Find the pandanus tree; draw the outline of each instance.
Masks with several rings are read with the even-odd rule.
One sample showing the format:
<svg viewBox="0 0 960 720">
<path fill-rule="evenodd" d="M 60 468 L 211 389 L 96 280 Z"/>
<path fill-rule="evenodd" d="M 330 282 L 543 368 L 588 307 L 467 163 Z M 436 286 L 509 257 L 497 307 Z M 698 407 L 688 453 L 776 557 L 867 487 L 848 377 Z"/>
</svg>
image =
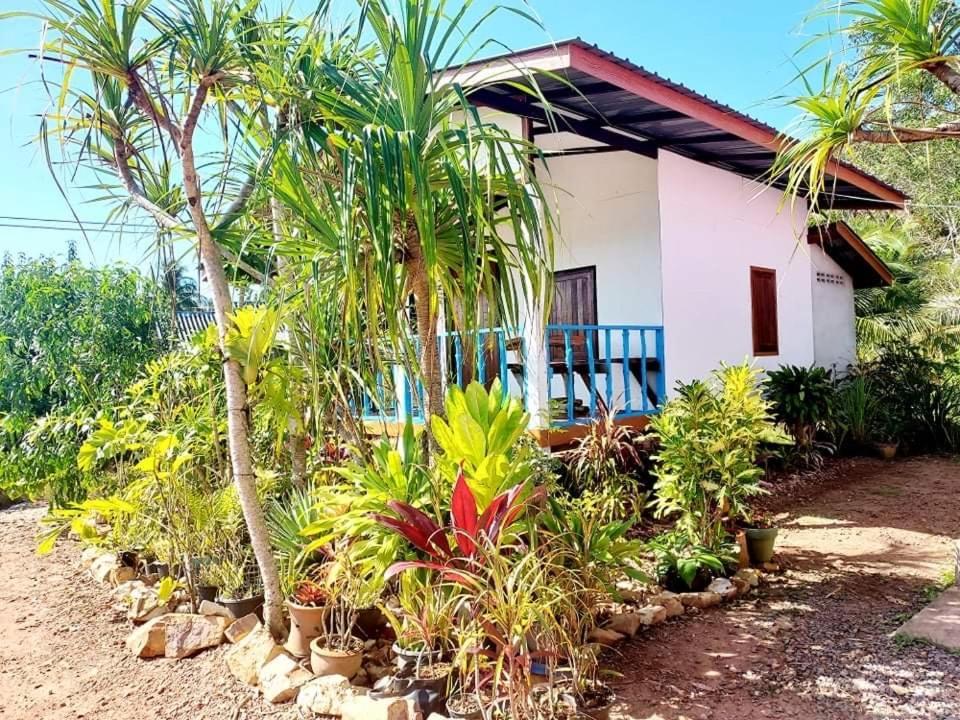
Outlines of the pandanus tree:
<svg viewBox="0 0 960 720">
<path fill-rule="evenodd" d="M 195 242 L 212 298 L 223 358 L 231 467 L 253 551 L 266 589 L 265 617 L 274 635 L 283 633 L 282 598 L 263 511 L 257 496 L 249 434 L 249 406 L 242 358 L 229 354 L 227 343 L 234 324 L 229 272 L 244 273 L 261 280 L 263 274 L 244 257 L 231 226 L 244 213 L 270 157 L 268 151 L 251 155 L 247 136 L 250 126 L 268 111 L 251 77 L 249 57 L 258 36 L 250 32 L 258 2 L 181 0 L 161 4 L 145 0 L 42 0 L 43 40 L 38 54 L 42 65 L 57 68 L 56 80 L 48 70 L 44 76 L 48 86 L 59 85 L 51 92 L 52 108 L 44 118 L 43 136 L 57 140 L 74 165 L 87 164 L 103 183 L 107 172 L 127 207 L 146 213 L 171 235 Z M 156 181 L 155 167 L 169 167 L 182 189 L 182 201 L 167 203 L 150 190 L 164 185 Z"/>
<path fill-rule="evenodd" d="M 825 3 L 821 14 L 841 21 L 841 29 L 813 38 L 812 47 L 841 35 L 846 45 L 838 63 L 830 53 L 815 65 L 823 73 L 820 87 L 806 81 L 806 93 L 793 102 L 803 112 L 796 125 L 800 141 L 785 144 L 772 173 L 784 181 L 788 192 L 809 197 L 814 208 L 828 186 L 832 163 L 843 160 L 876 166 L 879 171 L 895 166 L 894 175 L 900 184 L 909 165 L 926 201 L 951 203 L 959 177 L 953 162 L 939 163 L 946 176 L 935 177 L 936 158 L 942 158 L 952 143 L 935 153 L 931 145 L 960 138 L 957 112 L 960 107 L 960 5 L 954 0 L 845 0 Z M 869 358 L 880 346 L 909 343 L 938 354 L 955 347 L 960 318 L 953 212 L 920 207 L 906 223 L 899 220 L 884 224 L 868 221 L 859 223 L 879 252 L 893 265 L 897 281 L 893 287 L 862 290 L 857 293 L 858 336 L 862 350 Z M 905 238 L 907 233 L 934 236 L 922 246 Z M 910 148 L 928 146 L 918 157 L 911 157 Z"/>
<path fill-rule="evenodd" d="M 424 385 L 424 409 L 428 415 L 442 414 L 442 383 L 436 327 L 445 303 L 456 330 L 471 331 L 496 317 L 505 325 L 518 326 L 523 298 L 547 298 L 553 257 L 552 224 L 542 185 L 526 168 L 536 149 L 525 139 L 511 135 L 478 110 L 469 97 L 481 86 L 471 84 L 465 61 L 493 42 L 479 36 L 491 14 L 510 10 L 496 6 L 475 21 L 470 14 L 472 0 L 454 5 L 444 0 L 358 0 L 357 19 L 342 37 L 354 38 L 348 61 L 321 54 L 302 64 L 295 83 L 286 85 L 295 141 L 274 166 L 275 195 L 282 203 L 288 228 L 277 250 L 294 261 L 327 263 L 329 281 L 341 284 L 345 333 L 383 340 L 413 359 Z M 517 93 L 538 96 L 533 77 L 512 83 Z M 481 295 L 490 310 L 481 318 Z"/>
<path fill-rule="evenodd" d="M 960 92 L 960 5 L 954 0 L 845 0 L 824 4 L 823 15 L 832 14 L 848 24 L 839 31 L 849 43 L 847 62 L 834 63 L 830 54 L 818 62 L 824 76 L 820 89 L 807 82 L 806 93 L 793 102 L 803 112 L 798 124 L 801 141 L 787 144 L 780 154 L 773 174 L 784 177 L 788 190 L 815 200 L 826 187 L 832 163 L 849 158 L 850 148 L 857 143 L 900 144 L 935 142 L 960 138 L 960 121 L 956 121 L 956 105 Z M 935 78 L 948 93 L 935 103 L 933 94 L 903 94 L 909 79 L 918 74 Z M 897 111 L 904 106 L 915 109 L 911 116 Z M 830 38 L 818 37 L 813 42 Z"/>
</svg>

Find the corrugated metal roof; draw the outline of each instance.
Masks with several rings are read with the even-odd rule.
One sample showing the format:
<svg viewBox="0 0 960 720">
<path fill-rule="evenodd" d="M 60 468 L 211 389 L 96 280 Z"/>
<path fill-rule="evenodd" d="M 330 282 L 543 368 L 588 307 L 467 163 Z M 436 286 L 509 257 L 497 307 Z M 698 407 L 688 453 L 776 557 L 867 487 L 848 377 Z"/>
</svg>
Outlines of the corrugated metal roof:
<svg viewBox="0 0 960 720">
<path fill-rule="evenodd" d="M 583 40 L 576 38 L 479 60 L 466 67 L 473 69 L 488 66 L 502 60 L 505 70 L 536 67 L 536 62 L 521 63 L 525 57 L 543 58 L 549 52 L 574 54 L 579 48 L 580 56 L 608 61 L 627 71 L 637 83 L 654 83 L 670 93 L 679 93 L 690 107 L 710 109 L 697 115 L 712 113 L 720 125 L 737 126 L 735 132 L 668 106 L 594 75 L 589 69 L 580 69 L 572 59 L 565 69 L 538 76 L 538 86 L 553 111 L 552 118 L 560 128 L 583 135 L 588 132 L 610 145 L 612 132 L 625 136 L 625 148 L 641 153 L 646 142 L 652 151 L 667 150 L 752 178 L 769 180 L 769 171 L 776 157 L 776 142 L 794 140 L 761 121 Z M 835 208 L 853 207 L 880 208 L 901 206 L 907 197 L 894 187 L 851 165 L 840 163 L 844 177 L 831 182 L 829 202 Z M 499 105 L 507 112 L 522 112 L 523 100 L 518 100 L 516 88 L 505 82 L 480 91 L 479 97 L 484 104 Z"/>
<path fill-rule="evenodd" d="M 198 333 L 205 330 L 211 325 L 215 324 L 215 315 L 213 311 L 201 311 L 178 311 L 176 314 L 176 332 L 177 340 L 184 342 L 188 342 Z"/>
</svg>

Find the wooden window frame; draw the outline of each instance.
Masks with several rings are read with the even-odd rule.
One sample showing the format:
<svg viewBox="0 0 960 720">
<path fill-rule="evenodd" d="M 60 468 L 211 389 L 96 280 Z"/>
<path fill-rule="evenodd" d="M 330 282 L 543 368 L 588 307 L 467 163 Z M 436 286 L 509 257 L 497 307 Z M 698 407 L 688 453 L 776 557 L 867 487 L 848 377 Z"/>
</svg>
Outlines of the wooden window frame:
<svg viewBox="0 0 960 720">
<path fill-rule="evenodd" d="M 779 340 L 779 312 L 777 292 L 777 269 L 757 266 L 750 266 L 750 293 L 753 357 L 774 357 L 780 355 Z M 775 344 L 775 349 L 761 349 L 760 342 L 760 335 L 757 314 L 755 284 L 755 277 L 761 275 L 771 277 L 773 282 L 773 294 L 771 299 L 773 312 Z"/>
</svg>

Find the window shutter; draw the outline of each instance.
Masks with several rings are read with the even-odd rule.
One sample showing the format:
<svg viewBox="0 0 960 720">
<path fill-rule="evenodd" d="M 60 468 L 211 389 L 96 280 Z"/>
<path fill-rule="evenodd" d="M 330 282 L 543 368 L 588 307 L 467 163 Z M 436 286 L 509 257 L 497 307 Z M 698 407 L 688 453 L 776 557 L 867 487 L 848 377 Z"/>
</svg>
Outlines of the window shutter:
<svg viewBox="0 0 960 720">
<path fill-rule="evenodd" d="M 754 355 L 779 355 L 777 304 L 777 294 L 776 271 L 768 268 L 751 267 L 750 273 L 752 313 L 753 347 Z"/>
</svg>

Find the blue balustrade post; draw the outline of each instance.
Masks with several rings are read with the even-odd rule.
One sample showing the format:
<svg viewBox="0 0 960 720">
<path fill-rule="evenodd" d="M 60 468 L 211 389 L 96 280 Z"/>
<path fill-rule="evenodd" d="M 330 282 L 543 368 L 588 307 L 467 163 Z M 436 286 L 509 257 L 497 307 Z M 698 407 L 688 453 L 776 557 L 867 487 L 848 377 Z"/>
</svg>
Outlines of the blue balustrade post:
<svg viewBox="0 0 960 720">
<path fill-rule="evenodd" d="M 482 332 L 478 331 L 476 334 L 476 373 L 478 382 L 482 385 L 484 385 L 486 381 L 486 366 L 484 354 L 484 337 Z"/>
<path fill-rule="evenodd" d="M 649 402 L 647 390 L 648 386 L 647 377 L 647 356 L 646 329 L 639 330 L 641 346 L 641 390 L 642 394 L 641 399 L 641 410 L 645 413 L 648 409 Z"/>
<path fill-rule="evenodd" d="M 629 329 L 624 328 L 622 331 L 622 341 L 623 345 L 622 352 L 622 372 L 624 384 L 624 412 L 628 413 L 632 411 L 631 389 L 629 363 L 630 351 L 630 344 Z"/>
<path fill-rule="evenodd" d="M 593 344 L 593 330 L 586 331 L 586 349 L 588 361 L 590 387 L 589 390 L 590 394 L 589 398 L 590 416 L 594 417 L 596 413 L 596 397 L 597 393 L 596 386 L 595 362 Z"/>
<path fill-rule="evenodd" d="M 610 326 L 604 329 L 605 337 L 606 371 L 606 403 L 608 412 L 613 406 L 612 352 L 611 331 Z"/>
<path fill-rule="evenodd" d="M 459 332 L 457 332 L 454 337 L 454 346 L 456 370 L 456 381 L 458 386 L 463 387 L 463 350 L 461 336 Z"/>
<path fill-rule="evenodd" d="M 573 369 L 574 365 L 570 329 L 563 329 L 566 372 L 567 398 L 567 419 L 571 424 L 574 420 L 574 384 Z"/>
<path fill-rule="evenodd" d="M 504 399 L 509 396 L 509 381 L 507 355 L 506 334 L 506 330 L 501 328 L 495 331 L 495 336 L 497 340 L 498 346 L 500 373 L 500 379 L 502 387 L 502 391 Z"/>
<path fill-rule="evenodd" d="M 665 361 L 664 330 L 662 327 L 656 329 L 655 333 L 656 345 L 656 351 L 659 367 L 657 377 L 657 400 L 661 407 L 666 400 L 666 384 Z"/>
</svg>

